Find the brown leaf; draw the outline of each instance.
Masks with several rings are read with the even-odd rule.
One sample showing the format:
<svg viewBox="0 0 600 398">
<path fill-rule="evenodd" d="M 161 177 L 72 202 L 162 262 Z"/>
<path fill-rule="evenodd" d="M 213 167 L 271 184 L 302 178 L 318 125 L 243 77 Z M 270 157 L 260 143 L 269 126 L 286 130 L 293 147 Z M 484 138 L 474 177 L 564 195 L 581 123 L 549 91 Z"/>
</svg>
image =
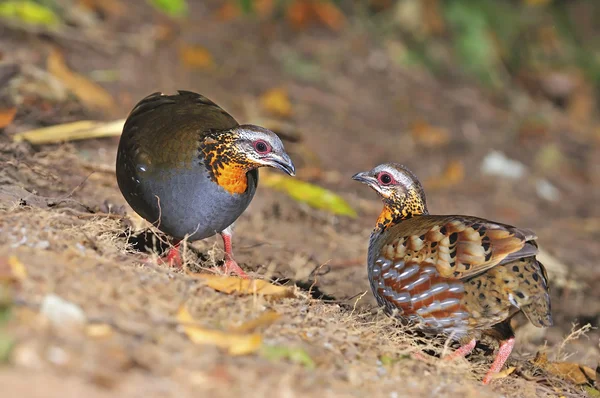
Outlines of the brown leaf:
<svg viewBox="0 0 600 398">
<path fill-rule="evenodd" d="M 262 344 L 262 337 L 258 334 L 246 334 L 232 333 L 215 330 L 211 330 L 192 325 L 194 320 L 188 310 L 183 306 L 178 310 L 177 317 L 178 322 L 182 324 L 185 333 L 191 341 L 197 344 L 201 344 L 214 345 L 227 350 L 230 355 L 246 355 L 258 351 Z"/>
<path fill-rule="evenodd" d="M 459 160 L 452 160 L 447 164 L 446 168 L 441 175 L 431 178 L 424 182 L 428 189 L 441 189 L 450 187 L 455 185 L 463 181 L 464 177 L 464 167 L 463 163 Z"/>
<path fill-rule="evenodd" d="M 423 0 L 422 13 L 423 11 L 423 22 L 425 30 L 430 34 L 441 34 L 445 32 L 445 25 L 444 18 L 442 14 L 440 4 L 440 0 Z"/>
<path fill-rule="evenodd" d="M 273 298 L 286 298 L 295 296 L 294 290 L 289 287 L 275 285 L 263 280 L 255 280 L 241 279 L 237 277 L 208 274 L 201 274 L 188 272 L 189 275 L 196 279 L 204 280 L 208 286 L 220 292 L 231 294 L 235 293 L 242 294 L 267 296 Z"/>
<path fill-rule="evenodd" d="M 66 64 L 62 53 L 55 48 L 49 55 L 47 59 L 47 67 L 48 71 L 63 83 L 65 87 L 69 89 L 73 94 L 79 98 L 84 105 L 90 109 L 99 109 L 107 112 L 111 112 L 115 110 L 115 105 L 114 100 L 110 94 L 103 88 L 82 75 L 76 73 L 70 70 Z"/>
<path fill-rule="evenodd" d="M 247 333 L 252 332 L 261 327 L 269 326 L 279 319 L 281 315 L 274 311 L 266 311 L 256 318 L 246 322 L 236 327 L 230 328 L 230 331 L 238 333 Z"/>
<path fill-rule="evenodd" d="M 346 19 L 344 15 L 334 4 L 330 2 L 321 1 L 317 1 L 312 3 L 312 7 L 314 12 L 318 19 L 331 29 L 335 31 L 338 31 L 344 27 L 346 23 Z"/>
<path fill-rule="evenodd" d="M 13 121 L 16 114 L 17 110 L 15 107 L 11 107 L 13 108 L 0 109 L 0 129 L 4 128 L 9 125 Z"/>
<path fill-rule="evenodd" d="M 424 121 L 415 121 L 411 127 L 411 134 L 414 140 L 419 144 L 426 147 L 438 147 L 447 144 L 450 139 L 450 134 L 446 129 L 433 126 Z"/>
<path fill-rule="evenodd" d="M 99 11 L 113 17 L 119 17 L 125 15 L 127 9 L 125 5 L 119 0 L 79 0 L 79 3 L 84 7 L 90 10 L 95 11 Z"/>
<path fill-rule="evenodd" d="M 577 363 L 569 362 L 549 362 L 545 353 L 538 353 L 536 357 L 533 361 L 535 365 L 547 371 L 552 374 L 560 377 L 577 385 L 594 383 L 596 379 L 596 372 L 592 369 L 586 366 Z"/>
<path fill-rule="evenodd" d="M 306 0 L 295 0 L 286 8 L 286 17 L 288 21 L 294 28 L 299 30 L 305 28 L 308 23 L 313 17 L 313 10 L 310 3 Z"/>
<path fill-rule="evenodd" d="M 187 45 L 187 44 L 180 47 L 180 58 L 183 64 L 191 68 L 208 69 L 214 67 L 214 60 L 212 54 L 205 48 L 201 46 L 197 45 Z"/>
<path fill-rule="evenodd" d="M 266 92 L 261 96 L 260 101 L 263 107 L 268 111 L 272 113 L 280 116 L 287 117 L 292 114 L 292 106 L 290 101 L 288 97 L 287 91 L 283 88 L 275 88 Z"/>
</svg>

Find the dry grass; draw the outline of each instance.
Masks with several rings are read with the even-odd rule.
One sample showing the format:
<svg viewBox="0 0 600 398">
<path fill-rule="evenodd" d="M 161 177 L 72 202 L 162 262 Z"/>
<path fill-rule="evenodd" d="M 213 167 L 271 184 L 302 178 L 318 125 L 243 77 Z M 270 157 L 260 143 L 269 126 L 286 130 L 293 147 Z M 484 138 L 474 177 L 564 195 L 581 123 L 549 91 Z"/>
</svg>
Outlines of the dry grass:
<svg viewBox="0 0 600 398">
<path fill-rule="evenodd" d="M 136 396 L 135 386 L 140 386 L 161 396 L 185 396 L 204 393 L 220 396 L 399 396 L 498 396 L 498 392 L 510 396 L 552 396 L 557 390 L 521 378 L 511 377 L 494 382 L 493 387 L 482 387 L 479 381 L 490 361 L 480 356 L 451 363 L 432 358 L 424 360 L 414 358 L 413 354 L 429 349 L 439 353 L 446 350 L 444 343 L 415 337 L 381 313 L 357 308 L 358 297 L 348 304 L 326 303 L 300 291 L 297 298 L 273 301 L 257 296 L 235 296 L 218 293 L 185 274 L 151 262 L 144 265 L 140 254 L 134 254 L 122 235 L 125 222 L 117 218 L 90 215 L 67 209 L 45 209 L 12 204 L 4 207 L 0 216 L 0 225 L 4 233 L 0 239 L 0 258 L 16 255 L 26 267 L 28 275 L 16 294 L 16 311 L 8 329 L 19 341 L 10 359 L 16 367 L 2 377 L 25 375 L 33 369 L 40 383 L 56 383 L 58 378 L 67 377 L 65 387 L 82 394 Z M 304 349 L 316 363 L 316 371 L 282 359 L 273 362 L 258 354 L 241 357 L 228 356 L 214 347 L 193 345 L 182 332 L 174 316 L 182 304 L 202 326 L 226 330 L 248 321 L 271 309 L 282 316 L 277 322 L 261 331 L 265 344 Z M 38 313 L 41 300 L 50 292 L 80 306 L 87 316 L 88 327 L 80 330 L 67 330 L 53 326 Z M 91 335 L 90 325 L 109 325 L 110 332 L 98 337 Z M 526 363 L 512 358 L 511 364 L 526 368 Z M 25 387 L 12 384 L 14 393 Z M 555 386 L 565 392 L 565 386 L 560 383 Z M 61 388 L 53 390 L 59 397 Z"/>
</svg>

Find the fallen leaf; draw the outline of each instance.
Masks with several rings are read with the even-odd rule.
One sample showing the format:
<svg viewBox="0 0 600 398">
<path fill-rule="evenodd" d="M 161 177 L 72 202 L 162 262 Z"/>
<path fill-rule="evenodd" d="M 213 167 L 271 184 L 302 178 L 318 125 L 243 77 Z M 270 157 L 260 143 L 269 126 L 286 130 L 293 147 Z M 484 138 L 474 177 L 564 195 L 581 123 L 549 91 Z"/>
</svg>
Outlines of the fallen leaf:
<svg viewBox="0 0 600 398">
<path fill-rule="evenodd" d="M 86 333 L 89 337 L 96 338 L 105 338 L 111 336 L 113 332 L 112 327 L 108 324 L 91 324 L 86 327 Z"/>
<path fill-rule="evenodd" d="M 523 0 L 524 3 L 529 6 L 544 6 L 550 3 L 553 0 Z"/>
<path fill-rule="evenodd" d="M 496 373 L 492 376 L 492 379 L 500 379 L 508 377 L 511 374 L 516 370 L 516 367 L 512 366 Z"/>
<path fill-rule="evenodd" d="M 177 17 L 187 14 L 188 9 L 186 0 L 148 0 L 155 8 L 161 11 L 170 16 Z"/>
<path fill-rule="evenodd" d="M 547 371 L 552 374 L 560 377 L 577 385 L 594 383 L 596 379 L 596 372 L 592 369 L 586 366 L 577 363 L 569 362 L 552 362 L 548 361 L 546 353 L 538 353 L 532 362 L 537 366 Z"/>
<path fill-rule="evenodd" d="M 191 68 L 195 68 L 206 69 L 214 67 L 214 60 L 212 54 L 205 48 L 201 46 L 197 45 L 184 45 L 180 47 L 180 58 L 183 64 Z"/>
<path fill-rule="evenodd" d="M 202 344 L 213 345 L 226 350 L 231 355 L 246 355 L 258 351 L 262 344 L 262 337 L 258 334 L 239 334 L 207 329 L 192 325 L 195 322 L 188 310 L 183 306 L 178 310 L 177 319 L 182 325 L 185 333 L 191 341 L 197 344 Z"/>
<path fill-rule="evenodd" d="M 331 29 L 335 31 L 338 31 L 344 27 L 346 23 L 346 18 L 342 12 L 332 2 L 326 1 L 316 1 L 311 4 L 315 15 L 319 18 L 318 19 Z"/>
<path fill-rule="evenodd" d="M 357 217 L 356 211 L 341 197 L 326 189 L 304 181 L 284 175 L 267 172 L 261 172 L 261 184 L 286 193 L 295 200 L 299 202 L 305 203 L 314 208 L 327 211 L 335 214 L 348 216 L 353 218 Z"/>
<path fill-rule="evenodd" d="M 292 113 L 292 106 L 288 97 L 287 91 L 282 88 L 275 88 L 268 91 L 261 96 L 260 101 L 263 107 L 268 111 L 274 114 L 285 117 L 289 117 Z"/>
<path fill-rule="evenodd" d="M 313 10 L 311 6 L 307 0 L 295 0 L 286 8 L 286 18 L 291 25 L 296 29 L 303 29 L 312 18 L 313 14 L 312 15 Z"/>
<path fill-rule="evenodd" d="M 411 134 L 414 140 L 419 144 L 426 147 L 438 147 L 447 144 L 450 140 L 450 134 L 446 129 L 433 126 L 426 122 L 422 121 L 415 121 L 411 127 Z"/>
<path fill-rule="evenodd" d="M 8 262 L 11 269 L 13 277 L 21 282 L 27 278 L 27 273 L 26 269 L 24 265 L 17 257 L 13 255 L 8 258 Z"/>
<path fill-rule="evenodd" d="M 267 326 L 273 323 L 281 317 L 281 315 L 274 311 L 266 311 L 256 318 L 246 322 L 236 327 L 230 328 L 230 331 L 238 333 L 247 333 L 252 332 L 261 327 Z"/>
<path fill-rule="evenodd" d="M 263 345 L 260 351 L 261 356 L 267 359 L 275 361 L 282 359 L 287 359 L 295 363 L 300 364 L 309 369 L 314 369 L 316 366 L 313 360 L 305 350 L 301 348 L 295 348 L 280 346 L 273 346 Z"/>
<path fill-rule="evenodd" d="M 219 8 L 216 13 L 217 17 L 220 21 L 225 22 L 233 20 L 239 17 L 241 14 L 239 7 L 234 3 L 232 1 L 228 1 Z"/>
<path fill-rule="evenodd" d="M 287 298 L 296 296 L 293 289 L 289 287 L 275 285 L 263 280 L 254 279 L 256 280 L 241 279 L 237 277 L 219 275 L 194 273 L 188 272 L 189 275 L 196 279 L 201 279 L 205 281 L 208 286 L 215 290 L 228 294 L 236 293 L 241 294 L 268 296 L 272 298 Z"/>
<path fill-rule="evenodd" d="M 56 14 L 49 8 L 43 5 L 33 1 L 16 0 L 14 1 L 6 1 L 0 2 L 0 17 L 11 19 L 15 19 L 28 24 L 35 25 L 42 25 L 51 27 L 58 25 L 60 20 Z"/>
<path fill-rule="evenodd" d="M 13 135 L 13 141 L 17 142 L 26 141 L 36 145 L 58 143 L 79 140 L 90 139 L 114 136 L 120 136 L 125 122 L 124 118 L 110 122 L 82 121 L 74 122 L 31 130 Z"/>
<path fill-rule="evenodd" d="M 464 178 L 464 166 L 462 162 L 458 160 L 451 160 L 448 164 L 442 174 L 429 179 L 425 181 L 425 185 L 426 185 L 428 189 L 438 189 L 447 188 L 455 185 L 461 182 Z"/>
<path fill-rule="evenodd" d="M 62 53 L 55 48 L 49 55 L 47 59 L 47 67 L 48 71 L 64 84 L 65 87 L 81 100 L 84 105 L 90 109 L 100 109 L 106 112 L 113 112 L 115 108 L 114 98 L 103 88 L 85 77 L 70 70 L 66 64 Z"/>
<path fill-rule="evenodd" d="M 5 332 L 0 330 L 0 364 L 8 362 L 10 358 L 10 355 L 15 345 L 15 339 L 9 335 Z"/>
<path fill-rule="evenodd" d="M 79 3 L 84 7 L 90 10 L 99 11 L 107 15 L 115 17 L 119 17 L 125 15 L 127 9 L 125 5 L 119 0 L 79 0 Z"/>
<path fill-rule="evenodd" d="M 6 109 L 0 109 L 0 129 L 4 128 L 9 125 L 13 121 L 17 111 L 18 110 L 14 107 Z"/>
</svg>

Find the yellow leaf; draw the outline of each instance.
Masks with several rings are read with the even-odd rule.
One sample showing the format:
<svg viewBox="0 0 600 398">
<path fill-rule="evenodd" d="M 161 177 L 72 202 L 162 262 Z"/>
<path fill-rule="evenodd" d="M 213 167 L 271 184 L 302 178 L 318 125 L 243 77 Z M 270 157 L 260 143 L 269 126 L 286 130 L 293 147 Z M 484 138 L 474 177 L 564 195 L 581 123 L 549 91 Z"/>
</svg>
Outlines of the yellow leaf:
<svg viewBox="0 0 600 398">
<path fill-rule="evenodd" d="M 512 366 L 514 367 L 509 367 L 497 373 L 492 376 L 493 379 L 499 379 L 508 377 L 511 374 L 515 371 L 516 367 Z"/>
<path fill-rule="evenodd" d="M 86 333 L 89 337 L 96 338 L 104 338 L 109 337 L 112 333 L 112 327 L 108 324 L 93 324 L 86 326 Z"/>
<path fill-rule="evenodd" d="M 268 111 L 272 113 L 280 116 L 287 117 L 292 114 L 292 106 L 289 100 L 286 90 L 282 88 L 275 88 L 268 91 L 262 95 L 260 100 L 263 107 Z"/>
<path fill-rule="evenodd" d="M 183 45 L 180 49 L 180 58 L 185 66 L 193 68 L 197 68 L 206 69 L 214 67 L 214 60 L 212 54 L 205 48 L 201 46 L 193 45 Z"/>
<path fill-rule="evenodd" d="M 228 294 L 238 293 L 243 294 L 268 296 L 272 298 L 286 298 L 295 296 L 293 289 L 289 287 L 275 285 L 263 280 L 254 280 L 242 279 L 232 276 L 226 276 L 210 274 L 201 274 L 188 272 L 188 274 L 194 278 L 204 280 L 208 286 L 220 292 Z"/>
<path fill-rule="evenodd" d="M 242 325 L 235 327 L 230 328 L 231 331 L 239 333 L 246 333 L 254 331 L 260 327 L 267 326 L 273 323 L 281 317 L 277 312 L 273 311 L 266 311 L 258 317 L 242 324 Z"/>
<path fill-rule="evenodd" d="M 62 53 L 55 49 L 48 55 L 47 64 L 47 70 L 65 85 L 73 94 L 79 98 L 84 105 L 90 109 L 99 109 L 106 112 L 111 112 L 115 110 L 114 98 L 103 88 L 85 77 L 70 70 L 66 64 Z"/>
<path fill-rule="evenodd" d="M 8 262 L 11 269 L 13 275 L 15 279 L 21 281 L 27 278 L 27 273 L 26 269 L 24 265 L 17 257 L 13 255 L 8 258 Z"/>
<path fill-rule="evenodd" d="M 195 322 L 190 313 L 185 307 L 181 307 L 178 311 L 177 315 L 177 319 L 182 325 L 185 333 L 191 341 L 197 344 L 201 344 L 214 345 L 226 350 L 231 355 L 245 355 L 255 352 L 261 347 L 262 339 L 259 334 L 242 334 L 230 333 L 214 330 L 205 329 L 198 326 L 190 325 Z"/>
<path fill-rule="evenodd" d="M 15 107 L 11 107 L 13 108 L 1 109 L 0 110 L 0 129 L 1 129 L 9 125 L 13 120 L 16 114 L 17 110 Z"/>
<path fill-rule="evenodd" d="M 596 380 L 596 372 L 592 369 L 586 366 L 577 363 L 569 362 L 548 362 L 546 353 L 539 353 L 533 361 L 535 365 L 553 374 L 573 383 L 578 385 L 587 384 Z"/>
<path fill-rule="evenodd" d="M 113 136 L 120 136 L 124 125 L 125 120 L 121 119 L 110 122 L 82 121 L 73 122 L 31 130 L 13 135 L 13 141 L 18 142 L 25 141 L 38 145 L 64 142 Z"/>
<path fill-rule="evenodd" d="M 284 175 L 266 172 L 261 172 L 261 184 L 286 193 L 296 201 L 305 203 L 314 208 L 328 211 L 334 214 L 343 215 L 355 218 L 357 215 L 356 211 L 341 197 L 326 189 L 310 183 L 302 181 L 296 178 L 292 178 Z"/>
</svg>

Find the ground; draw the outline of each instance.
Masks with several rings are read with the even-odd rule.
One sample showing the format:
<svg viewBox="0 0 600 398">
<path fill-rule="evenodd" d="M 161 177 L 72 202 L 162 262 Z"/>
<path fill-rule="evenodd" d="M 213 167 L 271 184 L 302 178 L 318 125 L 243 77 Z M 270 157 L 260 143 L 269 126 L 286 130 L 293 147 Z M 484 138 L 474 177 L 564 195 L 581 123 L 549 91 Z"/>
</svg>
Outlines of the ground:
<svg viewBox="0 0 600 398">
<path fill-rule="evenodd" d="M 214 4 L 192 4 L 193 22 L 163 32 L 169 25 L 142 2 L 131 2 L 128 18 L 108 21 L 102 37 L 88 46 L 71 37 L 42 37 L 6 28 L 0 39 L 3 61 L 21 66 L 11 87 L 25 96 L 14 121 L 0 136 L 0 261 L 4 266 L 15 255 L 27 273 L 13 288 L 12 314 L 6 329 L 15 342 L 7 364 L 0 371 L 1 383 L 10 396 L 195 396 L 204 392 L 219 396 L 529 396 L 578 395 L 582 388 L 558 381 L 530 363 L 538 351 L 547 352 L 552 360 L 570 353 L 572 360 L 595 368 L 599 352 L 597 332 L 561 346 L 574 324 L 597 326 L 600 309 L 597 292 L 600 227 L 598 142 L 571 128 L 559 109 L 522 99 L 517 104 L 498 101 L 473 84 L 432 77 L 426 70 L 399 66 L 376 35 L 360 25 L 337 34 L 318 28 L 298 33 L 281 23 L 216 20 Z M 192 90 L 207 95 L 243 123 L 275 123 L 258 101 L 262 93 L 280 87 L 288 94 L 293 110 L 281 129 L 289 139 L 283 141 L 297 164 L 299 179 L 314 182 L 344 197 L 358 212 L 358 218 L 335 216 L 291 199 L 287 194 L 263 186 L 235 227 L 234 248 L 239 264 L 256 278 L 285 280 L 288 286 L 297 285 L 295 297 L 274 300 L 256 295 L 230 295 L 215 291 L 193 275 L 156 262 L 156 257 L 134 250 L 128 232 L 147 228 L 121 197 L 113 172 L 118 137 L 45 145 L 12 142 L 12 135 L 36 127 L 89 118 L 108 120 L 125 117 L 137 100 L 154 91 Z M 471 214 L 535 230 L 548 263 L 555 326 L 542 331 L 517 318 L 517 346 L 508 364 L 517 370 L 485 387 L 479 382 L 492 358 L 482 352 L 451 364 L 426 355 L 425 361 L 416 355 L 429 347 L 435 355 L 449 348 L 408 333 L 377 310 L 366 279 L 365 260 L 369 234 L 381 206 L 372 192 L 349 177 L 385 161 L 403 162 L 424 181 L 430 212 L 441 214 Z M 117 78 L 103 84 L 116 99 L 118 109 L 108 116 L 73 99 L 51 102 L 33 77 L 45 68 L 45 58 L 56 45 L 63 49 L 70 68 L 84 74 L 103 69 L 115 70 Z M 265 354 L 230 355 L 217 347 L 190 342 L 176 316 L 183 306 L 201 327 L 229 331 L 271 310 L 281 315 L 274 323 L 257 327 L 265 345 L 298 349 L 312 358 L 313 365 Z M 54 324 L 38 313 L 46 295 L 54 294 L 80 307 L 87 317 L 82 328 Z M 189 272 L 210 272 L 223 253 L 217 237 L 194 243 L 186 254 Z M 517 180 L 483 173 L 481 163 L 493 149 L 525 165 L 526 174 Z M 180 61 L 182 44 L 202 46 L 213 57 L 213 67 L 192 68 Z M 554 123 L 542 136 L 524 137 L 520 127 L 528 113 L 545 112 Z M 558 200 L 543 199 L 535 185 L 543 178 L 559 189 Z M 544 163 L 540 154 L 549 143 L 560 149 L 562 165 Z M 429 145 L 419 137 L 439 128 L 450 140 Z M 444 170 L 458 162 L 462 167 L 462 176 L 444 185 Z M 304 73 L 293 59 L 310 64 L 310 74 Z"/>
</svg>

